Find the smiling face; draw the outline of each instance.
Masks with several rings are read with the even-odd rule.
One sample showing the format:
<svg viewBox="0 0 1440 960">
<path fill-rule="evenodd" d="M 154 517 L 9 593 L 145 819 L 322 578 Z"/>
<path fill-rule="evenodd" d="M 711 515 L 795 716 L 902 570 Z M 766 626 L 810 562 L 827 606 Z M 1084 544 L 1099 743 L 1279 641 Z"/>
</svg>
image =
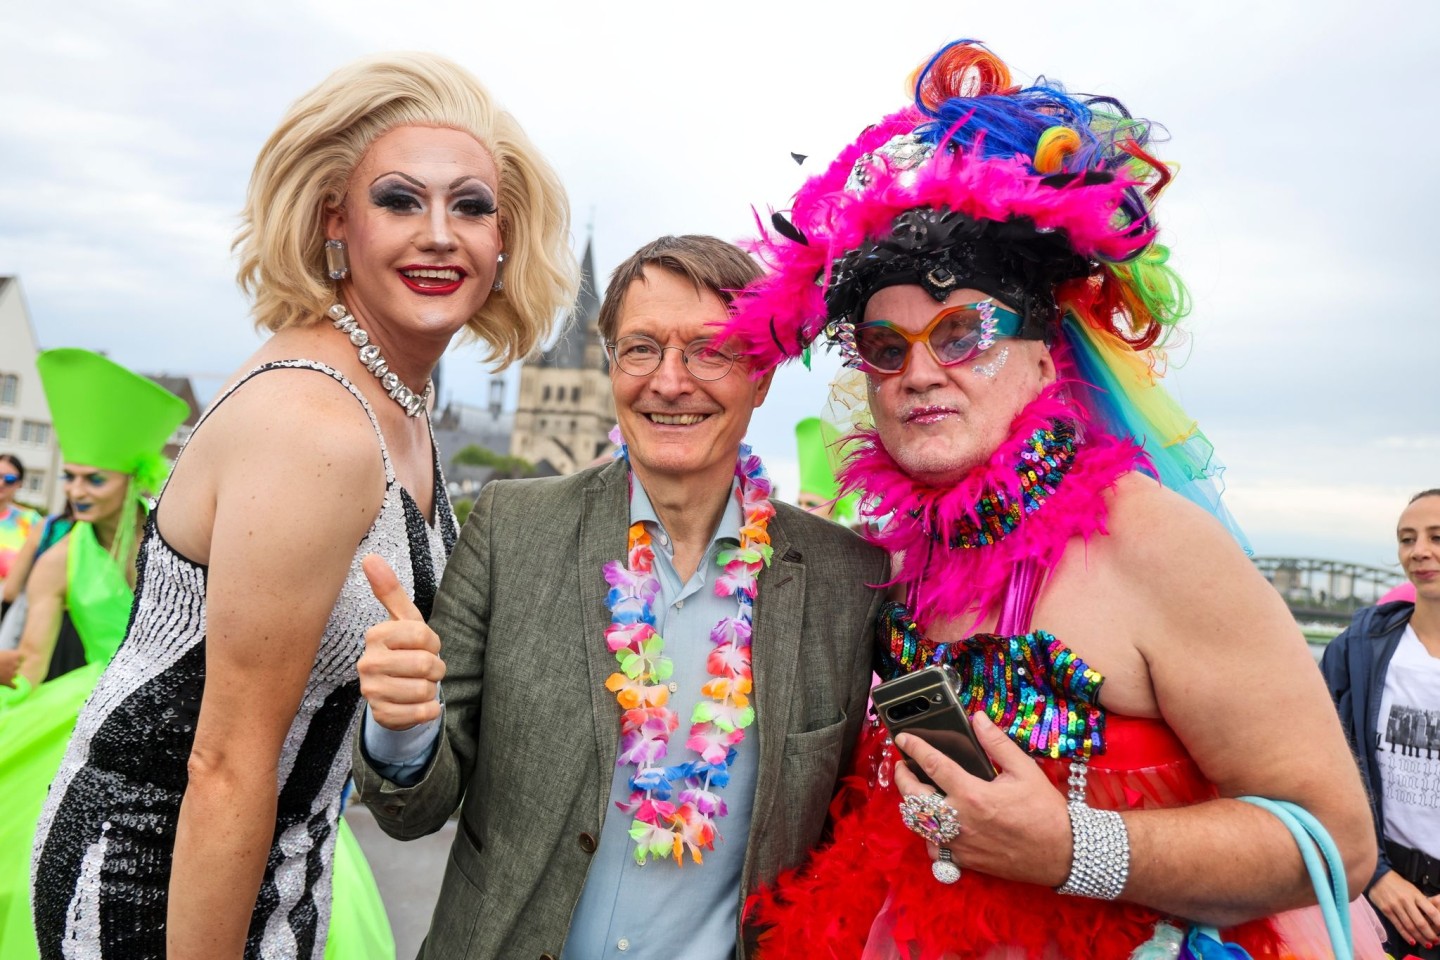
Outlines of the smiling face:
<svg viewBox="0 0 1440 960">
<path fill-rule="evenodd" d="M 1417 596 L 1432 602 L 1440 601 L 1440 496 L 1428 494 L 1409 504 L 1401 516 L 1397 528 L 1398 557 L 1408 579 L 1415 585 Z"/>
<path fill-rule="evenodd" d="M 1012 421 L 1055 377 L 1055 367 L 1048 350 L 1040 341 L 1005 338 L 972 358 L 948 367 L 940 365 L 924 344 L 913 344 L 904 371 L 894 375 L 867 374 L 870 409 L 882 444 L 899 466 L 915 479 L 934 485 L 953 483 L 990 457 L 1007 438 Z M 949 307 L 991 299 L 988 294 L 968 288 L 955 291 L 939 304 L 919 285 L 895 285 L 878 290 L 867 303 L 862 321 L 885 320 L 912 334 L 925 330 L 937 313 Z"/>
<path fill-rule="evenodd" d="M 420 336 L 446 340 L 477 313 L 491 292 L 502 244 L 498 207 L 499 173 L 490 153 L 468 133 L 446 128 L 402 125 L 377 138 L 368 148 L 350 178 L 341 207 L 327 215 L 327 238 L 345 241 L 350 273 L 339 289 L 346 304 L 366 329 L 387 331 L 391 337 Z"/>
<path fill-rule="evenodd" d="M 657 475 L 704 485 L 726 483 L 733 472 L 736 457 L 753 412 L 765 399 L 772 376 L 754 380 L 745 362 L 739 359 L 723 377 L 708 381 L 697 379 L 686 369 L 680 349 L 664 349 L 658 368 L 647 376 L 633 376 L 612 363 L 610 372 L 619 426 L 629 450 L 630 463 L 644 484 Z M 631 335 L 647 335 L 663 348 L 681 348 L 714 335 L 713 324 L 727 321 L 727 307 L 718 295 L 707 289 L 699 291 L 687 278 L 651 264 L 625 293 L 615 330 L 616 341 Z"/>
<path fill-rule="evenodd" d="M 96 524 L 102 524 L 116 517 L 125 502 L 129 476 L 118 472 L 98 469 L 85 464 L 65 463 L 63 469 L 62 478 L 66 494 L 75 512 L 76 519 Z"/>
</svg>

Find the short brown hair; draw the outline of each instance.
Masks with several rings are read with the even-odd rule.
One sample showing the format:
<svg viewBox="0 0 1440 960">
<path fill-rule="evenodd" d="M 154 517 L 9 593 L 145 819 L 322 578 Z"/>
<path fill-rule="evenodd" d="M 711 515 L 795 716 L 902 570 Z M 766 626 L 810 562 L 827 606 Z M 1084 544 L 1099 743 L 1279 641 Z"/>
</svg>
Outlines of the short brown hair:
<svg viewBox="0 0 1440 960">
<path fill-rule="evenodd" d="M 435 126 L 468 132 L 490 153 L 499 170 L 499 216 L 506 259 L 503 290 L 492 294 L 467 325 L 468 333 L 488 346 L 486 359 L 505 363 L 522 358 L 548 336 L 560 311 L 573 303 L 579 275 L 568 243 L 570 207 L 557 175 L 516 122 L 466 70 L 445 58 L 426 53 L 394 53 L 363 59 L 338 70 L 293 105 L 261 151 L 254 168 L 235 248 L 240 260 L 239 286 L 254 298 L 255 325 L 271 331 L 317 323 L 336 294 L 327 277 L 323 254 L 325 212 L 341 203 L 349 177 L 372 142 L 391 129 L 407 125 Z"/>
<path fill-rule="evenodd" d="M 645 266 L 657 266 L 689 279 L 698 291 L 710 290 L 729 306 L 734 296 L 762 273 L 754 260 L 734 244 L 706 235 L 663 236 L 645 245 L 624 261 L 612 272 L 598 316 L 599 331 L 606 342 L 612 341 L 619 322 L 620 309 L 627 291 L 634 281 L 642 280 Z"/>
</svg>

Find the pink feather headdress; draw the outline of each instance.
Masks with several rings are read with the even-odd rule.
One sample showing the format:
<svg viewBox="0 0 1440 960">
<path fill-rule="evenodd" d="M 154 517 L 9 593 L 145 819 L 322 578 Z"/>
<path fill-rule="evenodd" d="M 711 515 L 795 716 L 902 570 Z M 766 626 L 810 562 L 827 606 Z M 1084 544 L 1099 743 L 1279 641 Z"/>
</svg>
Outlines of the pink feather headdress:
<svg viewBox="0 0 1440 960">
<path fill-rule="evenodd" d="M 893 244 L 899 219 L 917 208 L 959 215 L 974 224 L 971 233 L 989 233 L 980 242 L 996 244 L 1039 242 L 1048 254 L 1119 263 L 1133 257 L 1151 243 L 1155 233 L 1119 213 L 1125 194 L 1140 183 L 1110 171 L 1074 175 L 1037 173 L 1026 156 L 982 159 L 978 151 L 949 146 L 909 153 L 886 150 L 909 139 L 927 117 L 910 107 L 865 130 L 822 174 L 807 181 L 796 195 L 789 224 L 778 220 L 776 232 L 760 224 L 760 236 L 748 245 L 768 270 L 736 299 L 727 333 L 741 343 L 758 371 L 797 356 L 833 322 L 847 318 L 836 313 L 834 285 L 847 257 L 871 245 Z M 901 238 L 919 253 L 927 252 L 926 238 Z"/>
</svg>

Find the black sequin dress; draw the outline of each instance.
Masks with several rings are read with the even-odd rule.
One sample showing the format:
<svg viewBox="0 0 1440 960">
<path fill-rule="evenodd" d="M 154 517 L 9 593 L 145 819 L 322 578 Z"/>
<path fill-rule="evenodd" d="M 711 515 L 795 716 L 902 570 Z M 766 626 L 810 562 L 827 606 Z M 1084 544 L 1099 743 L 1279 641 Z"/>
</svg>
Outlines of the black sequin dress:
<svg viewBox="0 0 1440 960">
<path fill-rule="evenodd" d="M 82 712 L 41 817 L 33 855 L 34 918 L 42 958 L 164 958 L 167 900 L 175 832 L 205 679 L 205 605 L 207 569 L 174 552 L 159 533 L 152 514 L 140 552 L 136 601 L 127 637 Z M 250 372 L 221 397 L 212 410 L 252 377 L 272 369 L 310 369 L 332 377 L 357 397 L 375 428 L 385 469 L 386 490 L 381 510 L 359 546 L 324 633 L 301 703 L 284 743 L 279 763 L 277 824 L 246 941 L 245 958 L 292 957 L 322 959 L 330 913 L 330 883 L 342 789 L 349 776 L 352 738 L 362 710 L 356 667 L 366 628 L 386 618 L 361 569 L 361 558 L 374 552 L 387 560 L 426 616 L 457 531 L 437 460 L 434 470 L 436 528 L 429 527 L 411 496 L 398 483 L 375 416 L 362 394 L 335 369 L 310 360 L 269 363 Z"/>
</svg>

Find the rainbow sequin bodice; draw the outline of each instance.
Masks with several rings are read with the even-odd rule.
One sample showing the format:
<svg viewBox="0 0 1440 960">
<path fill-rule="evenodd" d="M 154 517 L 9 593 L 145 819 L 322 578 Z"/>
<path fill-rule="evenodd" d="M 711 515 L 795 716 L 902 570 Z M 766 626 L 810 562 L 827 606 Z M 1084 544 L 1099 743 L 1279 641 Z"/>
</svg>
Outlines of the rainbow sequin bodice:
<svg viewBox="0 0 1440 960">
<path fill-rule="evenodd" d="M 1033 756 L 1056 758 L 1085 758 L 1104 752 L 1105 715 L 1098 702 L 1103 677 L 1052 635 L 1041 630 L 1019 635 L 977 634 L 957 643 L 934 643 L 925 638 L 903 603 L 889 602 L 882 608 L 877 626 L 881 678 L 887 680 L 930 665 L 945 663 L 953 667 L 961 679 L 960 698 L 967 710 L 981 709 L 1018 744 Z"/>
</svg>

